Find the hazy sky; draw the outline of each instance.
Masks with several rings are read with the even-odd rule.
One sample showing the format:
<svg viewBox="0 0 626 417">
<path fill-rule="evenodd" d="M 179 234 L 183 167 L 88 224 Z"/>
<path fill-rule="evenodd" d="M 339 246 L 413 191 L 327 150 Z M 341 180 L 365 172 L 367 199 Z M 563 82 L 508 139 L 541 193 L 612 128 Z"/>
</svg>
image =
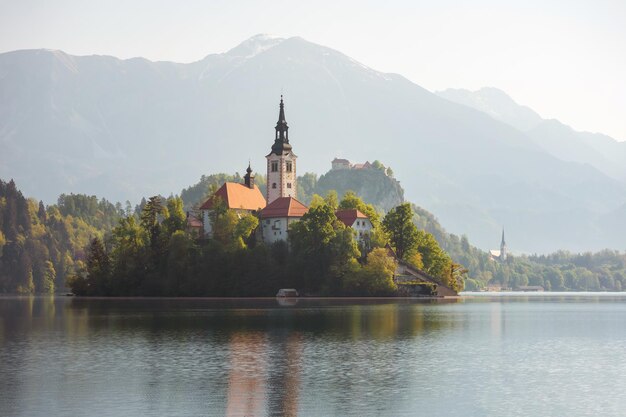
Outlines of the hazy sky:
<svg viewBox="0 0 626 417">
<path fill-rule="evenodd" d="M 223 52 L 257 33 L 270 33 L 285 37 L 296 36 L 336 49 L 377 70 L 401 74 L 431 91 L 452 87 L 474 89 L 489 85 L 503 89 L 518 102 L 529 106 L 547 118 L 557 118 L 577 129 L 606 133 L 620 140 L 626 140 L 626 0 L 458 1 L 437 0 L 419 1 L 318 0 L 309 2 L 224 0 L 220 1 L 109 0 L 105 1 L 65 0 L 0 0 L 0 51 L 33 48 L 59 49 L 77 55 L 104 54 L 125 58 L 141 56 L 154 60 L 195 61 L 210 53 Z"/>
</svg>

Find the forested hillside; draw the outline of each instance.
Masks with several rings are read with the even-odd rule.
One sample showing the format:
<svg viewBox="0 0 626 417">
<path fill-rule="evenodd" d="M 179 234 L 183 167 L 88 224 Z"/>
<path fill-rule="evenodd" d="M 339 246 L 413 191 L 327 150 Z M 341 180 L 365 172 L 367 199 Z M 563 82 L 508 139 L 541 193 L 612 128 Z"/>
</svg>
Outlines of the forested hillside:
<svg viewBox="0 0 626 417">
<path fill-rule="evenodd" d="M 305 203 L 309 202 L 313 194 L 325 195 L 332 190 L 336 191 L 340 199 L 349 191 L 354 192 L 370 204 L 373 204 L 376 208 L 385 212 L 404 202 L 404 191 L 399 182 L 392 175 L 392 170 L 387 168 L 380 161 L 374 161 L 371 169 L 331 170 L 317 178 L 316 174 L 308 173 L 298 179 L 298 194 Z"/>
<path fill-rule="evenodd" d="M 488 253 L 471 244 L 467 237 L 448 233 L 433 214 L 414 203 L 414 221 L 418 228 L 431 234 L 456 263 L 463 265 L 468 271 L 466 283 L 466 289 L 477 289 L 492 285 L 500 285 L 506 288 L 512 288 L 525 285 L 539 285 L 548 290 L 595 290 L 618 291 L 626 287 L 626 253 L 614 251 L 604 251 L 594 254 L 590 252 L 579 254 L 561 251 L 549 256 L 510 256 L 506 263 L 501 263 L 490 259 Z M 315 194 L 322 196 L 333 190 L 337 191 L 337 197 L 342 198 L 349 191 L 355 191 L 366 203 L 371 204 L 383 213 L 403 201 L 404 191 L 399 182 L 392 177 L 385 175 L 384 169 L 372 169 L 368 170 L 340 170 L 330 171 L 318 178 L 317 174 L 307 173 L 298 178 L 298 198 L 309 205 Z M 184 190 L 182 194 L 186 206 L 196 204 L 207 196 L 211 187 L 218 187 L 226 181 L 242 181 L 238 175 L 217 174 L 203 177 L 200 182 Z M 495 234 L 493 247 L 497 246 L 499 236 Z M 512 241 L 510 246 L 516 251 L 516 242 Z M 264 184 L 263 177 L 259 175 L 260 181 Z"/>
<path fill-rule="evenodd" d="M 0 293 L 47 293 L 63 290 L 67 277 L 86 268 L 88 245 L 93 238 L 98 237 L 105 248 L 112 245 L 114 232 L 124 230 L 131 218 L 136 224 L 135 233 L 147 201 L 133 209 L 129 203 L 124 207 L 93 196 L 79 195 L 61 195 L 56 204 L 47 206 L 35 200 L 25 198 L 13 181 L 6 182 L 0 181 Z M 433 214 L 413 204 L 413 220 L 419 230 L 429 233 L 420 237 L 426 246 L 430 234 L 450 256 L 455 264 L 463 265 L 468 271 L 465 283 L 466 289 L 476 289 L 492 285 L 512 287 L 523 285 L 540 285 L 549 290 L 595 290 L 618 291 L 626 288 L 626 253 L 607 250 L 596 253 L 578 254 L 562 251 L 546 256 L 511 256 L 503 263 L 491 260 L 486 252 L 474 247 L 466 237 L 447 233 Z M 352 195 L 348 191 L 355 188 L 373 200 L 364 200 L 380 210 L 381 199 L 377 197 L 381 184 L 391 185 L 395 198 L 402 198 L 402 188 L 392 179 L 382 174 L 362 171 L 338 171 L 318 177 L 312 173 L 298 178 L 304 201 L 321 200 L 313 195 L 323 192 L 320 181 L 327 187 L 334 183 L 342 192 L 341 198 Z M 238 179 L 237 175 L 216 174 L 202 177 L 200 182 L 182 191 L 185 207 L 192 207 L 225 181 Z M 181 201 L 175 208 L 179 221 L 184 212 Z M 177 243 L 184 244 L 186 240 L 177 234 Z M 262 175 L 256 178 L 264 191 Z M 338 201 L 337 195 L 330 191 L 331 200 Z M 508 243 L 515 252 L 515 241 Z M 372 175 L 375 181 L 363 181 Z"/>
<path fill-rule="evenodd" d="M 40 202 L 25 198 L 11 179 L 8 183 L 0 180 L 0 293 L 6 292 L 27 294 L 32 293 L 51 293 L 64 289 L 66 278 L 84 265 L 86 247 L 92 237 L 101 236 L 112 228 L 124 214 L 120 206 L 116 206 L 104 200 L 98 200 L 95 196 L 73 195 L 61 195 L 57 204 L 46 207 Z"/>
</svg>

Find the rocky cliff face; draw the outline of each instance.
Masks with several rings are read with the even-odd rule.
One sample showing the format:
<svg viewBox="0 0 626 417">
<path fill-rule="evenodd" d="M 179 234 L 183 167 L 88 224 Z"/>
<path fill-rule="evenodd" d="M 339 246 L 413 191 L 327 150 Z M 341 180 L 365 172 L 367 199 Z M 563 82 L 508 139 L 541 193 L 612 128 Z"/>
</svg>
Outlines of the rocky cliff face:
<svg viewBox="0 0 626 417">
<path fill-rule="evenodd" d="M 355 170 L 332 170 L 321 176 L 318 181 L 317 186 L 317 194 L 324 195 L 330 190 L 336 190 L 340 198 L 348 191 L 353 191 L 362 198 L 365 202 L 369 203 L 382 210 L 387 211 L 396 206 L 404 202 L 404 191 L 396 179 L 387 176 L 384 172 L 374 169 L 367 169 Z"/>
</svg>

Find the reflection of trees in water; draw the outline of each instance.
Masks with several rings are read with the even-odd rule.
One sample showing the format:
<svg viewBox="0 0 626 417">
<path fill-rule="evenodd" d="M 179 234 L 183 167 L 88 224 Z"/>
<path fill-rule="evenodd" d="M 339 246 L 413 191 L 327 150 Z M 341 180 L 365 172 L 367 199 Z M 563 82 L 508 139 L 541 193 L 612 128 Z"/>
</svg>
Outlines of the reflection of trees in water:
<svg viewBox="0 0 626 417">
<path fill-rule="evenodd" d="M 270 371 L 268 381 L 269 390 L 268 397 L 268 410 L 271 414 L 289 417 L 297 416 L 298 412 L 303 355 L 303 336 L 297 331 L 290 332 L 280 331 L 270 332 L 270 340 L 272 347 L 270 357 Z"/>
<path fill-rule="evenodd" d="M 33 375 L 37 375 L 42 366 L 50 366 L 57 352 L 44 350 L 49 347 L 45 344 L 46 334 L 56 327 L 56 321 L 61 313 L 63 301 L 50 296 L 35 297 L 30 295 L 21 297 L 0 297 L 0 415 L 18 415 L 23 414 L 25 405 L 31 400 L 31 393 L 27 386 L 34 384 Z"/>
<path fill-rule="evenodd" d="M 446 314 L 437 314 L 440 306 L 457 300 L 436 301 L 390 300 L 363 299 L 355 301 L 343 299 L 318 300 L 302 299 L 293 307 L 280 305 L 273 299 L 260 300 L 158 299 L 72 299 L 71 310 L 84 313 L 78 316 L 88 319 L 88 327 L 92 329 L 110 328 L 122 332 L 132 332 L 134 336 L 154 333 L 161 335 L 168 333 L 183 335 L 188 332 L 215 333 L 216 337 L 234 332 L 255 331 L 265 332 L 287 330 L 296 330 L 304 334 L 322 335 L 329 338 L 348 339 L 384 339 L 413 337 L 419 333 L 457 326 L 458 322 Z"/>
<path fill-rule="evenodd" d="M 102 383 L 110 378 L 122 377 L 125 384 L 144 384 L 136 395 L 153 399 L 145 406 L 154 411 L 162 411 L 168 407 L 167 398 L 174 390 L 191 404 L 220 409 L 231 415 L 255 415 L 273 413 L 289 416 L 298 414 L 298 409 L 306 405 L 300 397 L 303 381 L 310 381 L 312 373 L 318 372 L 316 361 L 324 362 L 333 374 L 328 386 L 365 396 L 363 382 L 352 376 L 361 371 L 373 382 L 384 384 L 393 371 L 398 352 L 393 342 L 414 339 L 419 335 L 455 326 L 456 322 L 437 312 L 439 303 L 386 300 L 298 300 L 297 306 L 281 306 L 275 300 L 113 299 L 53 298 L 24 298 L 0 303 L 1 317 L 11 317 L 2 321 L 0 329 L 0 347 L 10 338 L 36 337 L 38 332 L 58 332 L 66 341 L 64 348 L 67 358 L 81 365 L 73 368 L 80 370 L 96 365 L 105 373 L 92 375 Z M 32 351 L 11 351 L 11 368 L 4 360 L 0 367 L 4 376 L 3 392 L 19 399 L 23 378 L 19 368 L 33 362 Z M 374 360 L 381 369 L 367 369 Z M 67 374 L 67 378 L 84 378 L 79 374 Z M 79 394 L 89 396 L 89 390 L 81 388 Z M 331 349 L 321 352 L 310 351 L 319 347 Z M 125 366 L 129 368 L 128 374 L 118 375 Z M 50 351 L 49 359 L 53 361 L 57 354 Z M 110 360 L 114 361 L 108 370 L 105 364 Z M 355 366 L 354 357 L 363 359 Z M 356 368 L 344 369 L 347 363 Z"/>
</svg>

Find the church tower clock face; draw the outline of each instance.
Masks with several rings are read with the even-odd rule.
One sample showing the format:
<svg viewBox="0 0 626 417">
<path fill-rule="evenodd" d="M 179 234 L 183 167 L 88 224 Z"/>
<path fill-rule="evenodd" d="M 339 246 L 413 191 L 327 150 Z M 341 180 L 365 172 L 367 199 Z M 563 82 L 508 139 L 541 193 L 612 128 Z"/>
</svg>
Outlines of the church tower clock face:
<svg viewBox="0 0 626 417">
<path fill-rule="evenodd" d="M 296 160 L 297 156 L 293 153 L 292 148 L 289 142 L 288 127 L 285 117 L 284 104 L 282 95 L 281 94 L 280 108 L 278 121 L 275 128 L 275 140 L 272 146 L 270 154 L 266 156 L 267 162 L 267 203 L 270 204 L 279 197 L 296 197 Z"/>
</svg>

